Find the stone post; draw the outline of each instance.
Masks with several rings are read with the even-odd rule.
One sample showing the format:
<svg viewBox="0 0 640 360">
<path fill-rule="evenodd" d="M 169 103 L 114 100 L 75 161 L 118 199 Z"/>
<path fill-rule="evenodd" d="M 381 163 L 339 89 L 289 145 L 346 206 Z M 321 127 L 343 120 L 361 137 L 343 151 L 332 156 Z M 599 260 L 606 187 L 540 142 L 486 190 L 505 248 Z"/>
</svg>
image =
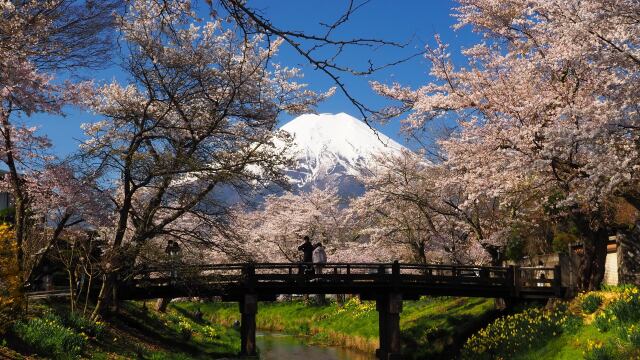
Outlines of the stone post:
<svg viewBox="0 0 640 360">
<path fill-rule="evenodd" d="M 155 309 L 157 311 L 163 313 L 165 313 L 168 305 L 169 304 L 171 299 L 169 298 L 158 298 L 156 302 Z"/>
</svg>

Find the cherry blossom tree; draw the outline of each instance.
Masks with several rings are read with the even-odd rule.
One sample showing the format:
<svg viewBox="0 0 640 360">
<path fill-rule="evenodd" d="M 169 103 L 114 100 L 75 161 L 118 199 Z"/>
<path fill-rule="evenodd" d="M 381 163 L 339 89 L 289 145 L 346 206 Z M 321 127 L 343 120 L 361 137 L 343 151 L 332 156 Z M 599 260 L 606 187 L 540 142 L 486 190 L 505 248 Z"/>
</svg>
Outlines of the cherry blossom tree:
<svg viewBox="0 0 640 360">
<path fill-rule="evenodd" d="M 467 194 L 463 183 L 455 182 L 450 170 L 441 165 L 429 162 L 421 154 L 405 151 L 399 156 L 380 156 L 377 160 L 371 176 L 365 180 L 366 190 L 365 195 L 351 202 L 351 210 L 358 221 L 357 227 L 361 233 L 368 236 L 372 246 L 385 250 L 381 252 L 394 252 L 396 257 L 408 261 L 427 263 L 433 262 L 458 263 L 486 263 L 499 264 L 503 260 L 505 243 L 501 236 L 510 225 L 504 218 L 496 200 L 488 197 L 479 198 L 472 202 L 467 203 Z"/>
<path fill-rule="evenodd" d="M 297 69 L 283 67 L 270 61 L 282 42 L 266 43 L 262 35 L 240 37 L 235 28 L 219 19 L 206 22 L 197 19 L 189 0 L 183 0 L 160 3 L 152 0 L 132 1 L 129 11 L 117 20 L 128 50 L 125 69 L 129 75 L 130 84 L 111 83 L 96 90 L 98 96 L 87 98 L 87 104 L 105 119 L 84 127 L 88 140 L 82 144 L 83 163 L 87 170 L 101 179 L 101 188 L 110 198 L 114 211 L 114 227 L 109 242 L 105 277 L 95 315 L 99 313 L 110 293 L 117 272 L 125 271 L 134 265 L 143 245 L 156 236 L 184 230 L 173 226 L 189 217 L 195 220 L 207 217 L 223 222 L 229 205 L 220 195 L 225 189 L 232 188 L 238 192 L 267 180 L 280 179 L 279 167 L 285 160 L 273 145 L 278 134 L 275 130 L 277 115 L 282 112 L 303 112 L 328 95 L 312 93 L 296 80 L 300 75 Z"/>
<path fill-rule="evenodd" d="M 89 178 L 81 179 L 68 164 L 55 164 L 51 163 L 37 173 L 32 175 L 26 183 L 27 194 L 30 201 L 29 207 L 30 215 L 27 237 L 24 242 L 25 253 L 30 254 L 29 258 L 25 260 L 26 278 L 42 259 L 60 241 L 70 237 L 76 239 L 101 228 L 112 224 L 109 200 L 97 189 L 96 184 Z"/>
<path fill-rule="evenodd" d="M 442 243 L 437 238 L 441 236 L 440 228 L 443 218 L 432 210 L 439 198 L 426 169 L 430 164 L 417 154 L 404 150 L 401 156 L 389 155 L 378 157 L 371 176 L 365 179 L 366 192 L 362 197 L 354 199 L 351 203 L 351 209 L 360 221 L 359 227 L 362 234 L 368 236 L 372 246 L 388 253 L 393 253 L 397 258 L 411 262 L 428 263 L 427 252 L 430 248 L 436 248 L 435 243 Z"/>
<path fill-rule="evenodd" d="M 62 83 L 54 81 L 54 76 L 63 70 L 68 74 L 74 69 L 100 66 L 105 61 L 110 49 L 110 35 L 111 12 L 117 8 L 113 1 L 91 2 L 66 0 L 46 1 L 0 1 L 0 106 L 0 159 L 8 171 L 5 179 L 15 207 L 16 258 L 20 271 L 24 277 L 25 261 L 25 241 L 29 223 L 28 215 L 31 202 L 28 189 L 45 163 L 52 159 L 44 154 L 49 145 L 47 138 L 37 134 L 36 129 L 23 124 L 23 119 L 35 113 L 49 113 L 62 114 L 63 106 L 76 101 L 78 93 L 87 88 L 82 84 L 74 84 L 69 81 Z"/>
<path fill-rule="evenodd" d="M 414 91 L 397 84 L 387 86 L 375 82 L 372 87 L 382 94 L 400 101 L 402 105 L 387 110 L 388 116 L 410 111 L 403 123 L 405 131 L 414 132 L 432 120 L 454 116 L 461 125 L 457 135 L 441 143 L 447 158 L 447 164 L 465 185 L 470 201 L 487 195 L 501 199 L 501 206 L 532 197 L 526 204 L 553 209 L 553 216 L 570 217 L 580 230 L 585 249 L 581 284 L 583 288 L 597 288 L 603 276 L 612 196 L 623 196 L 633 204 L 637 190 L 638 93 L 635 89 L 640 67 L 638 59 L 640 27 L 635 19 L 639 5 L 632 1 L 511 1 L 506 3 L 489 0 L 463 0 L 457 10 L 458 27 L 469 25 L 484 38 L 480 43 L 464 51 L 469 65 L 462 68 L 455 67 L 444 44 L 437 37 L 438 47 L 428 49 L 427 57 L 432 63 L 431 76 L 436 80 Z"/>
<path fill-rule="evenodd" d="M 238 214 L 233 225 L 243 242 L 243 248 L 246 256 L 256 261 L 279 262 L 277 261 L 295 262 L 299 261 L 301 255 L 297 248 L 302 242 L 303 236 L 309 236 L 313 243 L 322 242 L 331 257 L 336 251 L 346 249 L 349 243 L 354 235 L 350 228 L 341 199 L 335 190 L 322 190 L 314 187 L 310 192 L 304 192 L 297 194 L 289 192 L 279 195 L 268 196 L 260 208 L 255 210 L 237 209 Z"/>
</svg>

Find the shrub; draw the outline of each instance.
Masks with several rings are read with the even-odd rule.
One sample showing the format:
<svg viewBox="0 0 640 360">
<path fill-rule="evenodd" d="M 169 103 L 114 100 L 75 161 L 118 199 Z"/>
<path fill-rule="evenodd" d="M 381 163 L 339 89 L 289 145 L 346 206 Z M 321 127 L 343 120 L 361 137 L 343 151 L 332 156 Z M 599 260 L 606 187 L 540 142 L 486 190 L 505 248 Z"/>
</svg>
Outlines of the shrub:
<svg viewBox="0 0 640 360">
<path fill-rule="evenodd" d="M 522 351 L 536 346 L 546 342 L 549 338 L 557 336 L 564 331 L 571 329 L 575 326 L 576 320 L 563 305 L 551 310 L 546 310 L 535 308 L 528 309 L 520 313 L 500 318 L 468 339 L 462 350 L 461 354 L 463 359 L 485 359 L 510 358 Z"/>
<path fill-rule="evenodd" d="M 583 299 L 581 303 L 581 307 L 584 313 L 589 314 L 593 313 L 602 305 L 603 299 L 600 295 L 591 293 L 593 294 L 588 295 Z"/>
<path fill-rule="evenodd" d="M 63 325 L 60 317 L 50 312 L 46 312 L 41 318 L 33 318 L 25 321 L 23 320 L 16 322 L 13 328 L 14 334 L 38 354 L 56 359 L 70 359 L 77 358 L 82 352 L 87 341 L 88 336 L 84 334 L 78 334 Z"/>
</svg>

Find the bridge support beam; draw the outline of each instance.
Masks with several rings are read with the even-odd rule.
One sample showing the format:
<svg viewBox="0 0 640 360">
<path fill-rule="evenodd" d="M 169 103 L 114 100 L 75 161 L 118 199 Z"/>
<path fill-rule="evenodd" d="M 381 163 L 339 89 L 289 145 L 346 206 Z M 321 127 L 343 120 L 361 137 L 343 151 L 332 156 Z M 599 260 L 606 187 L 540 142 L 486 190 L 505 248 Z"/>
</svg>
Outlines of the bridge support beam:
<svg viewBox="0 0 640 360">
<path fill-rule="evenodd" d="M 376 307 L 379 314 L 379 336 L 380 348 L 376 350 L 376 358 L 383 360 L 389 360 L 400 359 L 400 353 L 401 349 L 400 342 L 400 326 L 399 322 L 402 309 L 402 295 L 398 293 L 389 293 L 379 296 L 376 300 Z"/>
<path fill-rule="evenodd" d="M 245 294 L 240 301 L 241 323 L 240 329 L 241 341 L 241 349 L 240 356 L 257 356 L 256 339 L 256 319 L 258 298 L 256 294 Z"/>
</svg>

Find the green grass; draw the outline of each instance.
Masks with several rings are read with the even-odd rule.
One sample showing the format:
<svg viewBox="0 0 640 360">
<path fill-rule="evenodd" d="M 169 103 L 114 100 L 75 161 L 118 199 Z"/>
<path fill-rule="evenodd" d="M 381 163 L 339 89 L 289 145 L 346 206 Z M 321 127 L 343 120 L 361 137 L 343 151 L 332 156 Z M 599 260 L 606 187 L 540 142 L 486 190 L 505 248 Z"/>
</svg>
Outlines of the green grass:
<svg viewBox="0 0 640 360">
<path fill-rule="evenodd" d="M 640 291 L 633 287 L 626 286 L 622 287 L 608 287 L 603 290 L 584 294 L 565 304 L 567 317 L 573 319 L 565 330 L 553 335 L 542 333 L 536 335 L 537 342 L 535 346 L 518 350 L 516 355 L 501 358 L 507 358 L 517 360 L 563 360 L 586 359 L 640 359 L 640 342 L 637 337 L 630 336 L 630 333 L 636 334 L 640 333 Z M 586 299 L 599 298 L 598 306 L 584 306 Z M 605 318 L 607 326 L 598 326 L 598 318 Z M 506 342 L 514 337 L 505 332 Z M 488 332 L 484 331 L 477 334 L 481 337 Z M 501 322 L 497 321 L 488 326 L 495 326 Z M 487 343 L 491 343 L 491 339 L 496 337 L 487 338 Z M 480 353 L 477 358 L 484 354 Z"/>
<path fill-rule="evenodd" d="M 343 346 L 366 352 L 373 353 L 378 346 L 378 314 L 375 308 L 375 302 L 360 302 L 354 297 L 342 307 L 332 303 L 324 306 L 308 305 L 301 301 L 260 303 L 258 308 L 257 325 L 259 329 L 282 332 L 297 335 L 308 336 L 311 343 Z M 488 322 L 495 316 L 493 300 L 470 298 L 424 298 L 418 301 L 404 301 L 404 306 L 401 316 L 401 328 L 404 346 L 403 351 L 406 359 L 436 358 L 448 359 L 455 355 L 456 348 L 461 346 L 468 335 Z M 207 319 L 215 323 L 230 325 L 239 319 L 238 304 L 213 302 L 203 304 L 179 303 L 174 306 L 187 312 L 192 312 L 199 307 Z"/>
<path fill-rule="evenodd" d="M 124 302 L 119 314 L 108 319 L 98 336 L 89 337 L 80 354 L 62 353 L 36 347 L 29 343 L 32 339 L 25 337 L 25 329 L 11 333 L 4 343 L 0 343 L 0 358 L 21 359 L 20 354 L 35 354 L 53 359 L 81 358 L 86 359 L 135 359 L 168 360 L 208 359 L 232 356 L 239 352 L 240 338 L 236 330 L 204 320 L 196 321 L 191 314 L 171 305 L 165 315 L 149 309 L 145 310 L 140 302 Z M 30 319 L 56 319 L 47 313 L 56 312 L 61 318 L 69 318 L 66 305 L 59 303 L 45 303 L 32 307 Z M 89 324 L 73 316 L 71 322 L 56 321 L 56 327 L 68 326 L 68 331 L 74 331 L 81 334 L 85 333 Z"/>
<path fill-rule="evenodd" d="M 565 333 L 558 337 L 550 339 L 544 346 L 537 349 L 533 349 L 519 356 L 514 358 L 514 360 L 538 360 L 543 359 L 568 360 L 583 359 L 585 350 L 589 342 L 599 341 L 604 342 L 614 341 L 617 337 L 610 333 L 603 334 L 598 331 L 595 326 L 582 324 L 574 333 Z"/>
<path fill-rule="evenodd" d="M 238 331 L 218 324 L 213 324 L 206 320 L 196 321 L 192 315 L 182 309 L 170 305 L 165 314 L 143 309 L 140 303 L 129 302 L 124 304 L 122 314 L 110 321 L 113 337 L 109 337 L 107 341 L 95 347 L 91 358 L 112 358 L 113 353 L 126 358 L 138 358 L 154 360 L 208 359 L 238 354 L 240 342 Z"/>
<path fill-rule="evenodd" d="M 405 308 L 401 316 L 401 329 L 403 333 L 403 342 L 408 353 L 413 354 L 413 358 L 436 358 L 449 359 L 455 357 L 466 338 L 490 321 L 496 316 L 493 299 L 469 298 L 440 298 L 411 302 L 405 302 Z"/>
</svg>

